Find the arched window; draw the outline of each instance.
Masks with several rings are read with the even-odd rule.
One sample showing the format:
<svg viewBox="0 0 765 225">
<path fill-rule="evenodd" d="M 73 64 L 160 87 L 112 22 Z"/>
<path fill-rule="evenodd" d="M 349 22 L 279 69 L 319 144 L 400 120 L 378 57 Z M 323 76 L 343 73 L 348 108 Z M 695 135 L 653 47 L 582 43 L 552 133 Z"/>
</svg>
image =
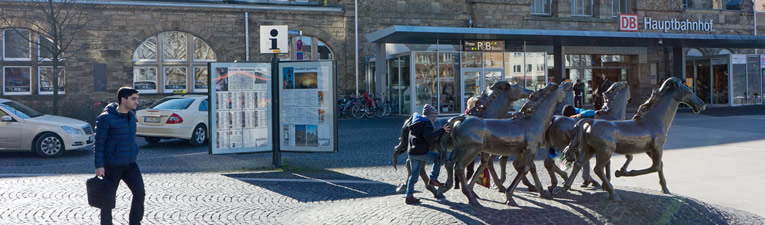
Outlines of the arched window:
<svg viewBox="0 0 765 225">
<path fill-rule="evenodd" d="M 686 56 L 703 56 L 703 54 L 700 50 L 693 48 L 691 50 L 690 48 L 686 54 Z"/>
<path fill-rule="evenodd" d="M 53 69 L 51 60 L 52 56 L 48 46 L 52 46 L 52 41 L 48 38 L 35 32 L 24 29 L 4 29 L 2 32 L 2 57 L 0 60 L 0 66 L 2 66 L 2 95 L 31 95 L 33 86 L 37 86 L 37 93 L 40 95 L 49 95 L 53 93 Z M 65 82 L 65 66 L 59 65 L 59 94 L 65 94 L 64 90 Z"/>
<path fill-rule="evenodd" d="M 729 49 L 721 49 L 718 53 L 718 55 L 728 55 L 732 54 L 732 51 Z"/>
<path fill-rule="evenodd" d="M 334 56 L 333 52 L 329 46 L 324 42 L 315 37 L 309 36 L 295 36 L 291 38 L 290 43 L 290 60 L 334 60 Z"/>
<path fill-rule="evenodd" d="M 217 57 L 214 51 L 204 40 L 189 33 L 173 31 L 168 31 L 148 38 L 140 44 L 133 54 L 134 67 L 133 74 L 133 86 L 142 93 L 171 93 L 177 90 L 185 90 L 191 92 L 207 92 L 208 84 L 208 78 L 207 63 L 216 61 Z"/>
</svg>

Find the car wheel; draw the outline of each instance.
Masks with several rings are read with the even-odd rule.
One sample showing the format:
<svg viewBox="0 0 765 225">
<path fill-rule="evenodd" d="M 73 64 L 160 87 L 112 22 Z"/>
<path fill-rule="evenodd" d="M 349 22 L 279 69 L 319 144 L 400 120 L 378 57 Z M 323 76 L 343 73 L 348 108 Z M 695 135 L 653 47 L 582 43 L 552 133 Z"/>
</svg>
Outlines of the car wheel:
<svg viewBox="0 0 765 225">
<path fill-rule="evenodd" d="M 34 143 L 33 149 L 35 153 L 42 157 L 50 158 L 55 157 L 61 156 L 65 151 L 64 144 L 60 137 L 52 133 L 45 133 L 37 138 Z"/>
<path fill-rule="evenodd" d="M 205 126 L 201 124 L 195 127 L 191 138 L 189 141 L 190 144 L 195 146 L 203 144 L 206 141 L 207 137 L 207 131 Z"/>
<path fill-rule="evenodd" d="M 160 142 L 162 138 L 156 137 L 144 137 L 145 140 L 150 144 L 158 144 Z"/>
</svg>

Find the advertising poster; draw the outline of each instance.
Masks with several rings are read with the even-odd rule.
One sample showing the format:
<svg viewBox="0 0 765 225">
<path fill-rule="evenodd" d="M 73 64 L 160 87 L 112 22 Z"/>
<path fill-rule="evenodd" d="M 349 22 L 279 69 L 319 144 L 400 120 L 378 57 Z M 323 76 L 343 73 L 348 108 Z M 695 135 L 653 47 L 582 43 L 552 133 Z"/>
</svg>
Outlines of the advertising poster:
<svg viewBox="0 0 765 225">
<path fill-rule="evenodd" d="M 209 117 L 211 126 L 210 153 L 215 154 L 272 152 L 271 139 L 272 135 L 271 110 L 271 63 L 210 63 L 207 70 L 211 72 L 209 82 L 208 93 L 211 108 Z"/>
<path fill-rule="evenodd" d="M 280 138 L 281 151 L 308 152 L 337 152 L 337 131 L 335 97 L 334 63 L 330 61 L 322 62 L 308 61 L 300 62 L 283 62 L 279 63 L 280 101 Z"/>
</svg>

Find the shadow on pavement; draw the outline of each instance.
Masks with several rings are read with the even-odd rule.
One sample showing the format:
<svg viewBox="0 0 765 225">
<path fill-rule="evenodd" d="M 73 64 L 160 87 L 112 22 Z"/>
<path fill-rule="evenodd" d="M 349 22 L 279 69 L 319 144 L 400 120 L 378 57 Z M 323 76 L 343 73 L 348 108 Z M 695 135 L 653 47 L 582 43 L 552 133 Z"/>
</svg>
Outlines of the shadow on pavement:
<svg viewBox="0 0 765 225">
<path fill-rule="evenodd" d="M 699 201 L 679 196 L 645 193 L 637 191 L 623 190 L 616 190 L 622 200 L 618 201 L 607 200 L 608 193 L 598 190 L 573 190 L 568 193 L 557 196 L 555 200 L 546 200 L 539 198 L 537 194 L 528 193 L 518 194 L 513 198 L 522 206 L 518 207 L 509 207 L 498 201 L 495 195 L 491 200 L 478 200 L 483 206 L 474 206 L 467 204 L 465 197 L 460 192 L 457 201 L 454 195 L 449 196 L 456 202 L 448 200 L 435 200 L 423 199 L 432 202 L 421 206 L 449 214 L 467 224 L 575 224 L 722 224 L 726 224 L 746 221 L 748 216 L 733 215 Z M 500 195 L 503 200 L 505 195 L 494 192 L 493 194 Z M 478 218 L 472 218 L 465 215 L 471 215 Z"/>
<path fill-rule="evenodd" d="M 301 202 L 330 201 L 364 198 L 379 197 L 395 194 L 394 190 L 395 186 L 389 184 L 362 178 L 327 170 L 322 170 L 318 171 L 289 173 L 289 172 L 238 173 L 234 174 L 223 174 L 225 176 L 239 180 L 271 191 L 291 198 Z"/>
</svg>

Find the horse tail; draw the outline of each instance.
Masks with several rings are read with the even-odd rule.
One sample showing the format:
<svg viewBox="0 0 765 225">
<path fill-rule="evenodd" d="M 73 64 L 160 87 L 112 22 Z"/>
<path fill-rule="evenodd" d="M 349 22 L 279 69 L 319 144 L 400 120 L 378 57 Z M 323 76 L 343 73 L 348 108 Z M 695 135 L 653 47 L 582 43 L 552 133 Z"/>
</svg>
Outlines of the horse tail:
<svg viewBox="0 0 765 225">
<path fill-rule="evenodd" d="M 455 126 L 459 126 L 459 122 L 463 121 L 466 117 L 467 116 L 456 116 L 458 117 L 453 117 L 448 120 L 445 125 L 446 126 L 451 127 L 452 131 L 452 132 L 442 134 L 439 141 L 438 145 L 438 149 L 441 154 L 442 158 L 440 160 L 442 163 L 448 160 L 445 156 L 446 156 L 447 151 L 446 146 L 448 142 L 448 141 L 453 140 L 452 135 L 455 128 Z"/>
<path fill-rule="evenodd" d="M 398 170 L 397 169 L 397 166 L 398 156 L 408 150 L 409 142 L 409 124 L 411 123 L 412 117 L 410 116 L 404 123 L 400 131 L 399 144 L 394 147 L 393 162 L 394 169 Z"/>
<path fill-rule="evenodd" d="M 570 150 L 572 150 L 576 151 L 580 149 L 583 139 L 582 141 L 585 131 L 585 125 L 590 125 L 592 124 L 594 120 L 590 119 L 582 119 L 575 124 L 573 131 L 573 135 L 569 144 L 564 150 L 564 152 L 566 152 Z"/>
</svg>

